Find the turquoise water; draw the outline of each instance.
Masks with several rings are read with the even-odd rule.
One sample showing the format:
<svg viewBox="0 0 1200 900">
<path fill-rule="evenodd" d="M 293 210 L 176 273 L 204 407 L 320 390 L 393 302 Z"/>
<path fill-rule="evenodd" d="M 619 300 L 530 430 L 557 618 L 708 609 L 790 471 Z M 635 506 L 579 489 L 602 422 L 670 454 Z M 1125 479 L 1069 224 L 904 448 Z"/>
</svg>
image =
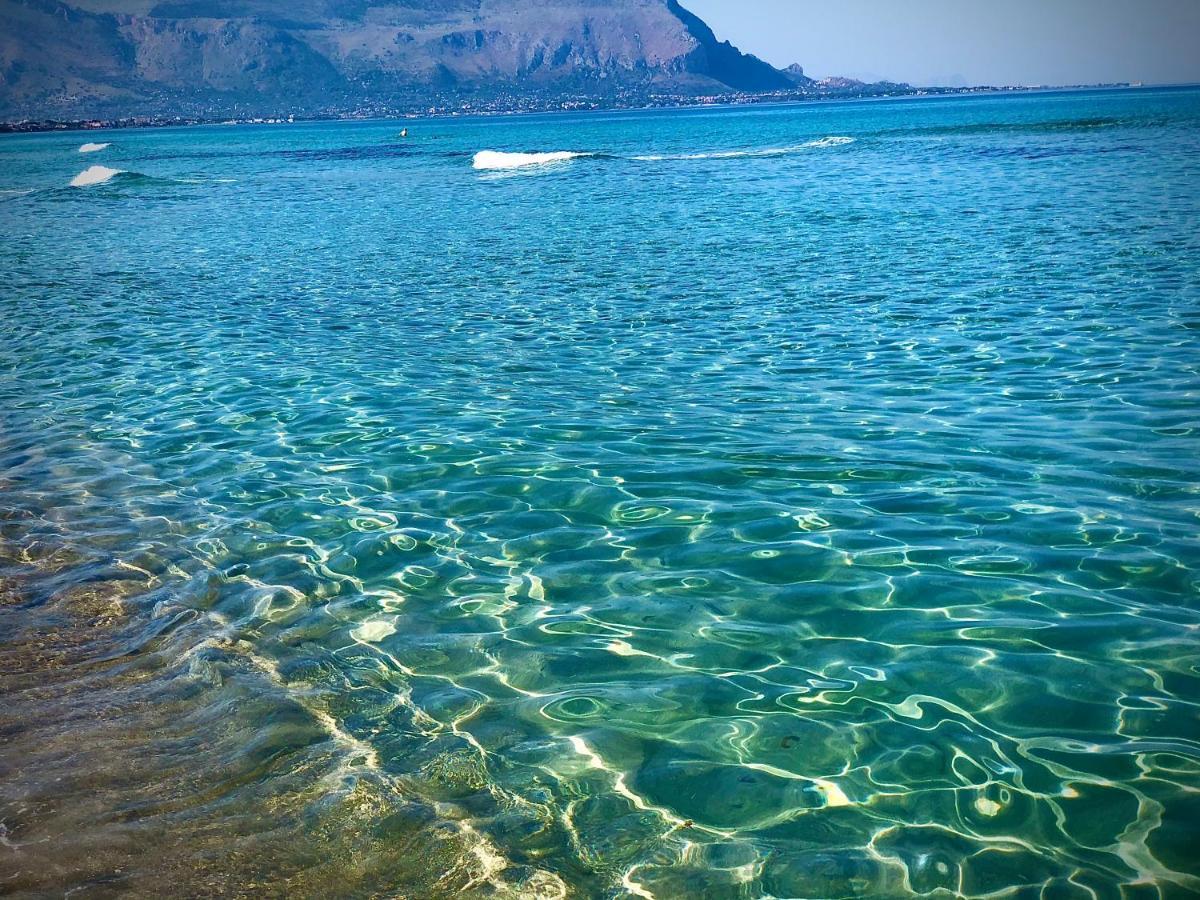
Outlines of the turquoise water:
<svg viewBox="0 0 1200 900">
<path fill-rule="evenodd" d="M 118 895 L 679 897 L 1177 897 L 1200 888 L 1200 90 L 1150 90 L 662 112 L 421 121 L 338 123 L 6 136 L 1 142 L 0 553 L 0 893 Z M 543 165 L 475 169 L 479 151 L 589 153 Z M 67 184 L 92 164 L 123 172 L 85 188 Z"/>
</svg>

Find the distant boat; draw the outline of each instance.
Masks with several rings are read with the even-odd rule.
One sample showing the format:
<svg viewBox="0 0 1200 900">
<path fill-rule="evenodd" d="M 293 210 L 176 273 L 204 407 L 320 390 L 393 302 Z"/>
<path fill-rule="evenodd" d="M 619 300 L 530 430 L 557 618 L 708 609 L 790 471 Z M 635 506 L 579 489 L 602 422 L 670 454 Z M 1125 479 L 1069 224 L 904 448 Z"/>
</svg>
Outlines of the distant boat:
<svg viewBox="0 0 1200 900">
<path fill-rule="evenodd" d="M 407 128 L 403 128 L 400 132 L 399 136 L 402 138 L 406 138 L 408 136 L 408 132 Z"/>
</svg>

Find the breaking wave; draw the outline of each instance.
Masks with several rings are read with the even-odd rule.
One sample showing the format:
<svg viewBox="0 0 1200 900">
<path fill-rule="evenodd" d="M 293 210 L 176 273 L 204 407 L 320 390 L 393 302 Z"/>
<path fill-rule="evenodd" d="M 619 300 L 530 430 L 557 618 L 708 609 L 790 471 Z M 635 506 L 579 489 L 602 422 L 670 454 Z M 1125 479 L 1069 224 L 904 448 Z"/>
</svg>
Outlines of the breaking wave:
<svg viewBox="0 0 1200 900">
<path fill-rule="evenodd" d="M 565 151 L 526 153 L 528 152 L 505 152 L 486 150 L 474 153 L 473 168 L 481 170 L 510 169 L 564 162 L 580 157 L 593 155 L 588 153 Z"/>
<path fill-rule="evenodd" d="M 89 153 L 101 151 L 109 147 L 110 143 L 106 142 L 102 143 L 93 143 L 89 142 L 80 146 L 78 150 L 79 153 Z"/>
<path fill-rule="evenodd" d="M 699 160 L 708 159 L 724 159 L 744 157 L 766 157 L 790 154 L 811 149 L 840 146 L 854 142 L 855 138 L 844 136 L 830 136 L 795 145 L 768 148 L 676 154 L 652 154 L 636 155 L 624 158 L 638 161 Z M 598 153 L 565 151 L 545 152 L 505 152 L 486 150 L 475 153 L 473 157 L 473 167 L 478 170 L 512 169 L 566 162 L 576 158 L 604 156 Z"/>
<path fill-rule="evenodd" d="M 794 145 L 756 149 L 705 152 L 684 154 L 666 154 L 640 155 L 632 157 L 636 161 L 694 160 L 739 158 L 746 157 L 765 157 L 785 155 L 812 149 L 840 146 L 855 142 L 855 138 L 843 136 L 830 136 Z"/>
<path fill-rule="evenodd" d="M 840 146 L 849 144 L 855 142 L 855 138 L 844 136 L 830 136 L 812 141 L 800 145 L 800 149 Z"/>
<path fill-rule="evenodd" d="M 122 174 L 122 170 L 114 169 L 99 165 L 93 165 L 77 175 L 70 182 L 70 187 L 82 187 L 105 183 L 117 175 Z"/>
</svg>

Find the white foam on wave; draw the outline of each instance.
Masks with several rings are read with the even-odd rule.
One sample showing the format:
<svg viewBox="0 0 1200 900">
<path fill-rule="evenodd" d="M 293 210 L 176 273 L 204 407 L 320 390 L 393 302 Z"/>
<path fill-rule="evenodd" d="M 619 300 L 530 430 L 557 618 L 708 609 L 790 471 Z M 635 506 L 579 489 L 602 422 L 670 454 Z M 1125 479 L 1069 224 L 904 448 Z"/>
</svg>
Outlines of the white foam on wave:
<svg viewBox="0 0 1200 900">
<path fill-rule="evenodd" d="M 684 154 L 641 155 L 632 157 L 636 161 L 666 161 L 744 158 L 751 157 L 766 157 L 791 154 L 811 149 L 839 146 L 855 142 L 854 138 L 843 136 L 830 136 L 795 145 L 745 150 L 718 151 Z"/>
<path fill-rule="evenodd" d="M 77 175 L 70 182 L 71 187 L 83 187 L 106 182 L 123 171 L 99 165 L 93 165 Z"/>
<path fill-rule="evenodd" d="M 854 143 L 855 138 L 846 136 L 830 136 L 812 141 L 802 146 L 816 148 L 838 146 Z"/>
<path fill-rule="evenodd" d="M 93 143 L 89 142 L 80 146 L 78 150 L 79 153 L 91 153 L 101 151 L 109 147 L 111 143 Z"/>
<path fill-rule="evenodd" d="M 510 169 L 564 162 L 581 157 L 590 156 L 588 153 L 565 151 L 526 153 L 528 152 L 506 152 L 486 150 L 475 153 L 473 160 L 473 168 L 480 170 Z"/>
</svg>

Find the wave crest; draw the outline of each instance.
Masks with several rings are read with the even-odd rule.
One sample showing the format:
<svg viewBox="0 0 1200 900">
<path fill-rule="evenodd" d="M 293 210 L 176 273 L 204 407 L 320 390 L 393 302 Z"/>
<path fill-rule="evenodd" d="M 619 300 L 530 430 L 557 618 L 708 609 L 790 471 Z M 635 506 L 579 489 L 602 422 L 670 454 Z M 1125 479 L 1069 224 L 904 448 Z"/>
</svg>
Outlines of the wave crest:
<svg viewBox="0 0 1200 900">
<path fill-rule="evenodd" d="M 475 153 L 472 167 L 478 170 L 509 169 L 531 166 L 536 166 L 568 161 L 580 157 L 590 156 L 588 153 L 565 151 L 526 153 L 528 152 L 506 152 L 486 150 Z"/>
<path fill-rule="evenodd" d="M 807 148 L 814 148 L 840 146 L 856 142 L 855 138 L 846 136 L 829 136 L 824 138 L 811 141 L 801 146 Z"/>
<path fill-rule="evenodd" d="M 88 142 L 80 146 L 78 150 L 79 153 L 89 153 L 101 151 L 109 147 L 110 143 L 106 142 L 102 143 L 94 143 Z"/>
<path fill-rule="evenodd" d="M 853 143 L 856 139 L 846 136 L 829 136 L 795 145 L 744 150 L 718 151 L 684 154 L 648 155 L 633 156 L 632 159 L 639 161 L 662 161 L 724 159 L 786 155 L 812 149 L 840 146 Z"/>
<path fill-rule="evenodd" d="M 71 187 L 83 187 L 103 183 L 122 173 L 122 170 L 114 169 L 99 165 L 93 165 L 77 175 L 70 182 Z"/>
</svg>

